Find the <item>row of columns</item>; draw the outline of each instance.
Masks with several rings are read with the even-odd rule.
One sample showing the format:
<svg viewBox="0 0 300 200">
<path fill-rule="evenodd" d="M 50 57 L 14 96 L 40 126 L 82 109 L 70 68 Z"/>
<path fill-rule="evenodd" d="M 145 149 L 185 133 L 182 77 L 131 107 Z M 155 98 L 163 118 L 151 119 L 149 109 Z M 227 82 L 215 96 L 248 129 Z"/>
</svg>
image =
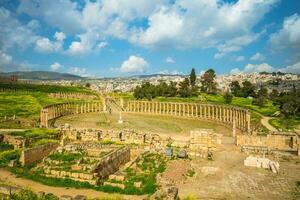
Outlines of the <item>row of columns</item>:
<svg viewBox="0 0 300 200">
<path fill-rule="evenodd" d="M 227 106 L 206 104 L 185 103 L 163 102 L 139 101 L 130 101 L 126 103 L 126 112 L 143 112 L 157 114 L 165 114 L 169 115 L 189 117 L 196 118 L 218 121 L 231 124 L 235 121 L 236 127 L 244 131 L 250 131 L 250 113 L 248 110 L 236 107 L 231 107 Z"/>
<path fill-rule="evenodd" d="M 78 114 L 94 112 L 102 112 L 104 108 L 102 103 L 98 102 L 88 102 L 84 103 L 67 103 L 55 104 L 47 106 L 43 108 L 42 107 L 40 119 L 41 121 L 41 125 L 45 127 L 48 127 L 48 121 L 55 118 L 67 115 L 74 114 Z"/>
</svg>

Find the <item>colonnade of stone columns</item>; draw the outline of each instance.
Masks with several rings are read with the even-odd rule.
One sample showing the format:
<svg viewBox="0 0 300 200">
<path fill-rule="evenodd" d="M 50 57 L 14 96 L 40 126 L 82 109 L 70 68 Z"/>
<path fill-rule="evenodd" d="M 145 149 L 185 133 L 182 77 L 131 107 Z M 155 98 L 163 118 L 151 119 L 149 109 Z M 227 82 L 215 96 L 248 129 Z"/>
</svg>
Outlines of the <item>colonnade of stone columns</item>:
<svg viewBox="0 0 300 200">
<path fill-rule="evenodd" d="M 234 120 L 237 128 L 241 129 L 239 130 L 250 132 L 250 114 L 249 110 L 237 107 L 219 105 L 207 104 L 185 103 L 165 102 L 143 101 L 127 101 L 125 105 L 125 112 L 142 112 L 147 113 L 168 115 L 188 117 L 201 119 L 212 120 L 221 122 L 229 124 L 233 124 Z"/>
<path fill-rule="evenodd" d="M 62 116 L 74 114 L 78 114 L 94 112 L 102 112 L 104 108 L 103 104 L 99 102 L 89 102 L 77 103 L 71 102 L 73 103 L 66 103 L 54 104 L 46 106 L 42 108 L 40 116 L 41 125 L 44 127 L 48 127 L 48 121 Z"/>
</svg>

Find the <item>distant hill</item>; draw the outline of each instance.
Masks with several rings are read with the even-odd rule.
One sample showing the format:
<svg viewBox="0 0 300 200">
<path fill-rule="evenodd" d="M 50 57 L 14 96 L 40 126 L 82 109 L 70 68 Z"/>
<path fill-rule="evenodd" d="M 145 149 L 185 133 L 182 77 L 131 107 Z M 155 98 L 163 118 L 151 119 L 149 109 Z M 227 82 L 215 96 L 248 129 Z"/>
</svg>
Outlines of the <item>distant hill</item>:
<svg viewBox="0 0 300 200">
<path fill-rule="evenodd" d="M 76 80 L 83 79 L 85 78 L 75 75 L 66 73 L 62 73 L 46 71 L 17 71 L 15 72 L 0 73 L 0 76 L 6 76 L 17 75 L 19 79 L 40 80 Z"/>
<path fill-rule="evenodd" d="M 185 75 L 175 74 L 151 74 L 147 75 L 134 75 L 129 77 L 132 78 L 149 78 L 156 77 L 161 76 L 159 77 L 164 77 L 169 76 L 167 77 L 172 76 L 176 76 L 185 77 Z"/>
</svg>

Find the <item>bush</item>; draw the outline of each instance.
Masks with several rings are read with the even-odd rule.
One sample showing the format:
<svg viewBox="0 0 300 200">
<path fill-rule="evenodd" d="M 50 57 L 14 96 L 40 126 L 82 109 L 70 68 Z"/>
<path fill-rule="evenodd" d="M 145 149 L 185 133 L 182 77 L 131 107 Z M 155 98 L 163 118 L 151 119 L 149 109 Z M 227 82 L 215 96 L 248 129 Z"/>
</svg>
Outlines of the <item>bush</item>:
<svg viewBox="0 0 300 200">
<path fill-rule="evenodd" d="M 49 157 L 50 159 L 55 160 L 69 162 L 76 160 L 82 157 L 82 155 L 78 153 L 52 153 L 54 154 L 50 154 Z"/>
<path fill-rule="evenodd" d="M 20 151 L 18 150 L 8 150 L 6 151 L 5 151 L 1 153 L 0 154 L 0 167 L 2 167 L 6 166 L 9 162 L 11 160 L 18 160 L 20 156 Z"/>
</svg>

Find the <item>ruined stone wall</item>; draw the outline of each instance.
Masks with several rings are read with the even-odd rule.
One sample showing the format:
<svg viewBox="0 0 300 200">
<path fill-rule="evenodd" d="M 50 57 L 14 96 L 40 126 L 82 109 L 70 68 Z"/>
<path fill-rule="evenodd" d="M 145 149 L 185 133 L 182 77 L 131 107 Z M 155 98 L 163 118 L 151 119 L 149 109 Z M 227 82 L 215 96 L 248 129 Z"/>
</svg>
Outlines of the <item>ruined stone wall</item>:
<svg viewBox="0 0 300 200">
<path fill-rule="evenodd" d="M 117 170 L 118 172 L 119 167 L 130 161 L 130 150 L 128 147 L 124 147 L 122 148 L 117 150 L 109 154 L 102 158 L 94 172 L 98 174 L 96 175 L 101 179 L 108 177 L 109 175 L 115 173 Z"/>
<path fill-rule="evenodd" d="M 24 150 L 21 152 L 20 161 L 20 162 L 22 165 L 22 166 L 34 163 L 41 160 L 45 157 L 48 156 L 49 153 L 54 150 L 58 147 L 58 144 L 56 143 L 51 143 L 47 144 L 33 148 Z"/>
<path fill-rule="evenodd" d="M 3 142 L 5 142 L 10 144 L 14 146 L 14 149 L 18 149 L 23 147 L 24 143 L 24 139 L 22 137 L 18 136 L 14 136 L 6 134 L 5 134 L 3 138 Z"/>
<path fill-rule="evenodd" d="M 124 104 L 124 110 L 127 112 L 138 112 L 155 114 L 168 115 L 200 119 L 211 120 L 221 122 L 227 124 L 231 124 L 235 123 L 237 128 L 243 131 L 250 132 L 250 114 L 249 110 L 237 107 L 219 105 L 207 104 L 186 103 L 166 102 L 144 101 L 129 101 Z"/>
<path fill-rule="evenodd" d="M 208 153 L 208 151 L 215 151 L 217 147 L 218 144 L 221 144 L 221 139 L 222 135 L 220 134 L 215 133 L 212 129 L 201 129 L 197 130 L 194 130 L 190 132 L 189 154 L 190 156 L 197 157 L 206 157 Z"/>
<path fill-rule="evenodd" d="M 299 139 L 297 135 L 295 134 L 289 134 L 281 133 L 283 134 L 276 133 L 278 134 L 269 134 L 265 136 L 244 135 L 237 135 L 236 138 L 236 144 L 240 146 L 256 147 L 258 148 L 265 147 L 272 150 L 289 151 L 298 151 L 299 145 Z"/>
<path fill-rule="evenodd" d="M 48 96 L 54 98 L 72 99 L 76 99 L 89 100 L 95 100 L 99 98 L 95 95 L 79 93 L 68 93 L 60 92 L 58 93 L 49 93 Z"/>
</svg>

